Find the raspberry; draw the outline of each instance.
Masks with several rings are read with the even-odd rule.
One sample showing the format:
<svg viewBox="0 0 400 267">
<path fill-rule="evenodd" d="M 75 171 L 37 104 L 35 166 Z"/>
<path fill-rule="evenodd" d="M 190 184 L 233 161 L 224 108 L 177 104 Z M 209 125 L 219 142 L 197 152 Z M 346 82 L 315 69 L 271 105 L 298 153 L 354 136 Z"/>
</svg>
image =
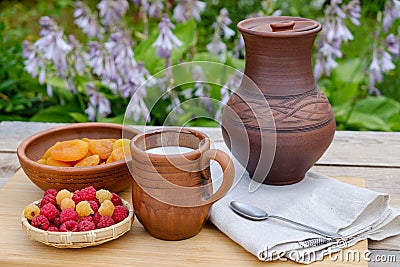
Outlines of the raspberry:
<svg viewBox="0 0 400 267">
<path fill-rule="evenodd" d="M 59 230 L 61 232 L 69 232 L 67 231 L 73 232 L 77 232 L 78 230 L 78 223 L 76 221 L 72 220 L 67 220 L 69 221 L 64 222 L 61 226 Z"/>
<path fill-rule="evenodd" d="M 51 194 L 49 195 L 54 195 L 56 198 L 56 196 L 58 192 L 58 190 L 54 189 L 50 189 L 46 190 L 43 196 L 44 198 L 45 196 Z"/>
<path fill-rule="evenodd" d="M 117 223 L 123 221 L 128 215 L 128 211 L 125 207 L 121 206 L 116 206 L 113 213 L 112 218 L 116 224 Z"/>
<path fill-rule="evenodd" d="M 95 223 L 91 221 L 88 221 L 84 220 L 86 221 L 81 221 L 78 225 L 78 230 L 81 231 L 86 231 L 95 230 L 96 228 L 96 227 Z"/>
<path fill-rule="evenodd" d="M 55 226 L 51 226 L 46 230 L 49 231 L 58 232 L 59 230 L 59 228 Z"/>
<path fill-rule="evenodd" d="M 33 218 L 31 222 L 31 225 L 35 227 L 43 230 L 47 230 L 49 228 L 50 224 L 49 220 L 43 215 L 38 215 Z"/>
<path fill-rule="evenodd" d="M 108 216 L 102 216 L 99 220 L 99 222 L 97 224 L 97 228 L 103 228 L 111 226 L 115 223 L 114 222 L 112 218 Z"/>
<path fill-rule="evenodd" d="M 92 200 L 88 201 L 88 204 L 89 202 L 91 208 L 93 211 L 93 213 L 96 213 L 98 210 L 99 206 L 96 201 Z"/>
<path fill-rule="evenodd" d="M 80 189 L 79 195 L 81 199 L 81 200 L 85 200 L 87 201 L 96 199 L 96 189 L 92 186 L 88 187 L 87 187 L 81 190 Z"/>
<path fill-rule="evenodd" d="M 40 210 L 38 206 L 33 204 L 29 204 L 24 210 L 24 216 L 29 220 L 31 220 L 36 216 L 40 214 Z"/>
<path fill-rule="evenodd" d="M 55 226 L 59 228 L 60 227 L 62 223 L 60 217 L 56 217 L 53 222 Z"/>
<path fill-rule="evenodd" d="M 98 210 L 101 216 L 107 216 L 111 217 L 113 214 L 115 208 L 113 204 L 110 200 L 104 200 L 99 209 Z"/>
<path fill-rule="evenodd" d="M 44 206 L 46 204 L 51 203 L 56 206 L 57 204 L 56 197 L 53 195 L 49 194 L 44 197 L 43 198 L 40 203 L 39 206 L 40 207 Z"/>
<path fill-rule="evenodd" d="M 99 201 L 101 203 L 105 200 L 111 200 L 112 196 L 112 194 L 107 190 L 103 189 L 96 191 L 96 197 Z"/>
<path fill-rule="evenodd" d="M 93 216 L 93 222 L 97 225 L 101 217 L 101 216 L 97 211 Z"/>
<path fill-rule="evenodd" d="M 78 215 L 76 211 L 70 208 L 67 208 L 61 212 L 60 217 L 61 223 L 64 223 L 70 220 L 78 221 Z"/>
<path fill-rule="evenodd" d="M 80 220 L 80 222 L 83 221 L 93 221 L 93 220 L 92 216 L 84 216 L 86 217 L 82 217 Z"/>
<path fill-rule="evenodd" d="M 65 189 L 62 190 L 57 193 L 56 200 L 58 205 L 60 205 L 62 200 L 65 198 L 72 198 L 72 193 Z"/>
<path fill-rule="evenodd" d="M 60 212 L 58 210 L 53 204 L 49 203 L 46 203 L 40 210 L 40 214 L 45 216 L 49 221 L 54 221 L 55 218 L 59 216 Z"/>
<path fill-rule="evenodd" d="M 63 210 L 67 208 L 75 209 L 75 202 L 70 198 L 64 198 L 61 202 L 60 206 L 61 210 Z"/>
<path fill-rule="evenodd" d="M 111 201 L 114 205 L 115 206 L 122 205 L 122 201 L 120 197 L 115 193 L 112 193 L 112 196 Z"/>
<path fill-rule="evenodd" d="M 77 204 L 82 200 L 80 196 L 80 192 L 81 191 L 77 190 L 75 191 L 74 192 L 72 198 L 72 199 L 75 203 L 76 204 Z"/>
<path fill-rule="evenodd" d="M 80 201 L 76 206 L 76 212 L 77 212 L 79 217 L 84 217 L 94 213 L 94 212 L 91 208 L 91 206 L 88 201 Z"/>
</svg>

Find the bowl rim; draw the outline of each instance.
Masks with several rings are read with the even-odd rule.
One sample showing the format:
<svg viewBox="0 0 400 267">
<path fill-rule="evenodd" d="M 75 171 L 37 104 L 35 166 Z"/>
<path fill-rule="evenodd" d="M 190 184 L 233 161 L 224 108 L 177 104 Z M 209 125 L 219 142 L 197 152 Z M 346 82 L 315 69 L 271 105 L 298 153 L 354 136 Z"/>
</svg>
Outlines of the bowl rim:
<svg viewBox="0 0 400 267">
<path fill-rule="evenodd" d="M 43 170 L 41 171 L 46 172 L 62 172 L 68 174 L 79 174 L 83 175 L 91 173 L 96 170 L 101 171 L 110 170 L 116 167 L 119 167 L 131 161 L 131 157 L 121 160 L 101 165 L 82 167 L 66 167 L 52 166 L 41 164 L 29 158 L 26 154 L 26 150 L 29 146 L 33 142 L 37 139 L 44 136 L 54 134 L 52 133 L 68 130 L 81 129 L 89 127 L 106 128 L 111 128 L 123 131 L 123 130 L 127 130 L 135 134 L 135 136 L 143 132 L 133 127 L 127 126 L 121 124 L 100 122 L 86 122 L 84 123 L 73 123 L 61 126 L 56 126 L 56 127 L 41 131 L 24 139 L 19 145 L 17 149 L 17 155 L 22 166 L 22 162 L 30 168 Z"/>
</svg>

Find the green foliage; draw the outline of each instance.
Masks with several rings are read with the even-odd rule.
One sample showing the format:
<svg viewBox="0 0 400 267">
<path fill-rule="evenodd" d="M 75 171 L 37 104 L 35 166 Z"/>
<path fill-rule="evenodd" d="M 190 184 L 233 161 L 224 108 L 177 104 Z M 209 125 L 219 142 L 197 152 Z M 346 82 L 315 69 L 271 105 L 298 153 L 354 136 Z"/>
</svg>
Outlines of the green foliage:
<svg viewBox="0 0 400 267">
<path fill-rule="evenodd" d="M 52 104 L 52 102 L 46 95 L 46 91 L 44 86 L 39 85 L 37 81 L 31 78 L 24 70 L 23 59 L 21 55 L 22 51 L 22 45 L 14 39 L 8 32 L 5 21 L 0 21 L 0 115 L 0 120 L 26 120 L 41 109 Z"/>
<path fill-rule="evenodd" d="M 85 44 L 87 37 L 75 26 L 73 16 L 74 1 L 70 0 L 42 1 L 11 1 L 0 1 L 0 120 L 19 120 L 65 122 L 84 122 L 88 120 L 85 110 L 89 99 L 85 92 L 86 85 L 89 81 L 89 77 L 78 77 L 78 95 L 66 91 L 64 82 L 56 77 L 46 76 L 46 83 L 53 87 L 53 97 L 47 95 L 46 88 L 25 72 L 22 55 L 22 41 L 26 39 L 32 41 L 37 40 L 40 29 L 38 21 L 41 16 L 48 15 L 54 18 L 62 27 L 66 34 L 72 33 Z M 387 0 L 370 1 L 361 0 L 362 12 L 361 27 L 356 27 L 350 23 L 347 25 L 354 35 L 354 40 L 342 45 L 343 57 L 338 60 L 339 65 L 332 73 L 331 77 L 319 79 L 318 85 L 328 97 L 333 107 L 338 129 L 357 130 L 400 131 L 400 61 L 397 60 L 395 69 L 384 76 L 383 82 L 378 85 L 383 97 L 368 96 L 368 67 L 370 63 L 372 43 L 376 26 L 378 13 L 382 11 Z M 220 62 L 220 58 L 207 52 L 206 45 L 211 41 L 213 30 L 212 26 L 221 8 L 226 8 L 232 21 L 231 28 L 236 30 L 236 24 L 251 14 L 271 15 L 273 11 L 280 9 L 283 15 L 307 17 L 323 22 L 324 8 L 330 1 L 244 0 L 204 0 L 207 5 L 200 22 L 190 20 L 183 24 L 176 23 L 175 34 L 184 44 L 172 53 L 171 64 L 190 61 L 205 61 Z M 157 21 L 150 19 L 148 25 L 134 17 L 128 15 L 125 21 L 135 41 L 134 50 L 136 60 L 143 62 L 152 75 L 165 68 L 165 61 L 158 58 L 152 45 L 158 34 Z M 98 118 L 99 121 L 104 121 L 122 123 L 128 100 L 113 94 L 110 89 L 95 81 L 96 87 L 109 99 L 112 109 L 112 114 L 106 118 Z M 194 126 L 218 126 L 216 122 L 200 116 L 208 113 L 203 106 L 184 105 L 185 114 L 180 117 L 178 123 Z M 170 101 L 161 99 L 156 104 L 151 111 L 151 125 L 159 125 L 165 122 Z M 244 60 L 236 58 L 229 52 L 224 63 L 236 69 L 244 70 Z M 147 91 L 146 103 L 155 103 L 160 94 L 159 90 L 153 88 Z M 209 97 L 220 100 L 220 85 L 210 85 Z M 231 51 L 237 43 L 237 35 L 228 40 L 223 40 Z M 87 0 L 86 4 L 95 9 L 98 0 Z M 189 73 L 174 73 L 174 78 L 178 80 Z M 137 12 L 138 8 L 130 3 L 130 13 Z M 191 85 L 184 85 L 177 88 L 178 92 L 187 89 Z M 148 34 L 143 34 L 144 27 L 148 27 Z M 398 20 L 392 28 L 400 27 Z M 205 74 L 211 76 L 212 70 Z"/>
</svg>

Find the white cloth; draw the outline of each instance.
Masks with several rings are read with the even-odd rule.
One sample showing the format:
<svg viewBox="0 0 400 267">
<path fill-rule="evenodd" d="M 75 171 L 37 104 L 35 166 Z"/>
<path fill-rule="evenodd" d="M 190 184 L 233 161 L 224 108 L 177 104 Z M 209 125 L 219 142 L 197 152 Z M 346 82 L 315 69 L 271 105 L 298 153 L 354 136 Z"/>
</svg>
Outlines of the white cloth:
<svg viewBox="0 0 400 267">
<path fill-rule="evenodd" d="M 217 228 L 248 251 L 256 256 L 261 260 L 268 261 L 280 258 L 288 258 L 294 261 L 307 264 L 321 259 L 326 255 L 351 246 L 364 239 L 381 240 L 388 237 L 400 234 L 400 213 L 388 205 L 389 195 L 344 183 L 332 178 L 313 172 L 308 172 L 303 180 L 293 185 L 279 186 L 260 185 L 258 189 L 251 193 L 249 192 L 250 180 L 249 175 L 239 163 L 234 160 L 236 176 L 234 186 L 228 194 L 212 206 L 210 220 Z M 229 203 L 234 200 L 251 204 L 265 210 L 271 215 L 277 215 L 330 232 L 337 232 L 345 237 L 339 240 L 330 239 L 311 233 L 292 225 L 272 218 L 262 221 L 252 221 L 239 216 L 230 209 Z M 211 164 L 212 177 L 217 177 L 222 174 L 220 168 L 215 164 Z M 224 144 L 218 143 L 217 148 L 228 151 Z"/>
</svg>

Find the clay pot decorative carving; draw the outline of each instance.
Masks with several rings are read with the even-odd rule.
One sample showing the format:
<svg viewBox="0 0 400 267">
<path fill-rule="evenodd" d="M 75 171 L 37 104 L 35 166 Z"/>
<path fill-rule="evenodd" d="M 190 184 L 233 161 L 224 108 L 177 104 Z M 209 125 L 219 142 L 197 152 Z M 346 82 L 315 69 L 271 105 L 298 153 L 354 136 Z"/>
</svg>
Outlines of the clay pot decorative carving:
<svg viewBox="0 0 400 267">
<path fill-rule="evenodd" d="M 224 111 L 222 123 L 224 140 L 235 156 L 246 168 L 253 179 L 270 185 L 284 185 L 298 182 L 303 179 L 305 174 L 324 153 L 332 141 L 335 130 L 335 120 L 331 106 L 327 98 L 319 89 L 314 79 L 311 60 L 313 43 L 317 34 L 322 28 L 318 22 L 309 19 L 285 16 L 252 18 L 239 22 L 237 27 L 242 34 L 245 42 L 246 58 L 245 74 L 259 87 L 259 94 L 242 81 L 240 89 L 233 93 Z M 271 145 L 276 142 L 275 156 L 271 159 Z M 241 128 L 245 128 L 247 136 L 248 148 L 246 146 Z M 249 155 L 248 159 L 241 156 L 242 151 L 249 150 Z M 264 121 L 269 121 L 267 117 L 274 122 L 264 123 L 258 119 L 264 116 Z M 269 158 L 261 155 L 266 153 Z"/>
</svg>

